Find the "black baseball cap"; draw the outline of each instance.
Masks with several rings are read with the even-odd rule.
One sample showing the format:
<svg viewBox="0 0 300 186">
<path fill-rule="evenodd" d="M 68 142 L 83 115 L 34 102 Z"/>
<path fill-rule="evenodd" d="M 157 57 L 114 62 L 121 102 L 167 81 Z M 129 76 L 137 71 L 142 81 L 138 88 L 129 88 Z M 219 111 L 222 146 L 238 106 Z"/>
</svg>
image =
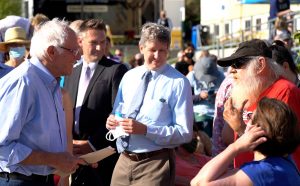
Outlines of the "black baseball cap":
<svg viewBox="0 0 300 186">
<path fill-rule="evenodd" d="M 234 62 L 236 60 L 240 58 L 252 56 L 262 56 L 270 58 L 272 58 L 272 51 L 266 44 L 263 40 L 257 39 L 252 39 L 254 40 L 247 41 L 240 43 L 238 48 L 231 56 L 224 58 L 218 60 L 217 62 L 219 66 L 226 67 L 231 66 Z"/>
</svg>

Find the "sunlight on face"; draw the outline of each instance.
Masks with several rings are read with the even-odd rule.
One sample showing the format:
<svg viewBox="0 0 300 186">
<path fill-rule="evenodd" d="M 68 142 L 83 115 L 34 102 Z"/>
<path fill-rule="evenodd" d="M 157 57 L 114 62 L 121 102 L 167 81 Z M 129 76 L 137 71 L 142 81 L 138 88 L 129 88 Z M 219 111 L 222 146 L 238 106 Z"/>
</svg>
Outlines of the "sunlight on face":
<svg viewBox="0 0 300 186">
<path fill-rule="evenodd" d="M 144 56 L 145 61 L 144 63 L 149 70 L 156 70 L 158 69 L 165 64 L 168 56 L 169 51 L 168 44 L 157 41 L 148 41 L 144 44 L 146 45 L 139 45 L 140 51 Z"/>
</svg>

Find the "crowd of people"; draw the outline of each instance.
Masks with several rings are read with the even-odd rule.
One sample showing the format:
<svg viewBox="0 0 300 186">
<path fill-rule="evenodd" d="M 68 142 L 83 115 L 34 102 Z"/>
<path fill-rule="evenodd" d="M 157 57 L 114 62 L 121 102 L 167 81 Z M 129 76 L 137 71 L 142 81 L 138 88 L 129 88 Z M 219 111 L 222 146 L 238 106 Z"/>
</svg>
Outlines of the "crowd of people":
<svg viewBox="0 0 300 186">
<path fill-rule="evenodd" d="M 166 12 L 162 10 L 160 20 L 156 23 L 147 23 L 142 26 L 138 46 L 139 52 L 133 55 L 129 61 L 124 61 L 124 51 L 120 48 L 112 49 L 112 43 L 107 34 L 107 25 L 100 19 L 94 18 L 69 22 L 55 18 L 51 20 L 41 13 L 30 19 L 14 16 L 9 16 L 0 21 L 1 40 L 0 45 L 1 56 L 0 69 L 0 185 L 44 185 L 75 186 L 79 185 L 116 186 L 141 185 L 174 185 L 178 186 L 193 185 L 300 185 L 300 126 L 300 83 L 296 63 L 297 55 L 291 50 L 293 42 L 290 33 L 277 29 L 270 40 L 254 39 L 240 43 L 236 51 L 228 57 L 220 58 L 205 49 L 197 56 L 195 47 L 188 42 L 178 54 L 178 60 L 173 66 L 167 63 L 170 48 L 172 23 L 166 16 Z M 108 145 L 118 151 L 97 163 L 90 164 L 80 156 L 108 147 Z M 116 141 L 106 139 L 110 132 Z"/>
</svg>

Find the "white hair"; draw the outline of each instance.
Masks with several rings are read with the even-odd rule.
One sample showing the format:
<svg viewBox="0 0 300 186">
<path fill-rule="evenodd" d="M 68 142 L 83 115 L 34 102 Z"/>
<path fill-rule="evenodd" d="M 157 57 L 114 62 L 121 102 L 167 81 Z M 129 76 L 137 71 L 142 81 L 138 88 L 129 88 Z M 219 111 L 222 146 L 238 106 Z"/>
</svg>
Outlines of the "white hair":
<svg viewBox="0 0 300 186">
<path fill-rule="evenodd" d="M 39 58 L 40 60 L 45 58 L 47 56 L 47 52 L 46 51 L 49 46 L 55 46 L 53 47 L 63 46 L 67 38 L 68 34 L 68 30 L 71 30 L 68 25 L 68 22 L 61 20 L 57 19 L 59 18 L 55 18 L 50 21 L 45 22 L 39 29 L 35 31 L 33 36 L 31 40 L 30 55 Z M 58 51 L 62 51 L 60 50 L 58 49 Z"/>
<path fill-rule="evenodd" d="M 270 82 L 273 82 L 281 76 L 283 75 L 283 71 L 282 67 L 273 60 L 270 58 L 266 58 L 265 57 L 266 61 L 267 74 L 262 75 L 258 75 L 257 73 L 258 69 L 259 71 L 260 65 L 258 60 L 259 56 L 255 57 L 253 57 L 252 61 L 247 64 L 245 72 L 241 78 L 242 78 L 238 83 L 234 83 L 234 85 L 232 89 L 231 95 L 236 106 L 240 106 L 244 100 L 248 100 L 246 107 L 251 105 L 255 103 L 262 92 Z"/>
</svg>

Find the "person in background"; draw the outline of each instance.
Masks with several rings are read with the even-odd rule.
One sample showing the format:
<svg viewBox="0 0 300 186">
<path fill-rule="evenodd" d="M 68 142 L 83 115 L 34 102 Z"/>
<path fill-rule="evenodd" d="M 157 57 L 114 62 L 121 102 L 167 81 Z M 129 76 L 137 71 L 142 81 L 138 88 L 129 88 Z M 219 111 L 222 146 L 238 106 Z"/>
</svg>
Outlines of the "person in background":
<svg viewBox="0 0 300 186">
<path fill-rule="evenodd" d="M 277 63 L 283 67 L 284 73 L 284 77 L 288 80 L 293 83 L 299 88 L 300 86 L 300 82 L 298 76 L 299 71 L 295 63 L 294 62 L 293 57 L 289 50 L 285 47 L 285 43 L 284 43 L 279 40 L 275 40 L 270 48 L 272 49 L 272 59 Z"/>
<path fill-rule="evenodd" d="M 122 113 L 124 113 L 124 118 L 119 120 L 112 114 L 108 117 L 106 125 L 109 130 L 113 130 L 120 125 L 129 136 L 125 138 L 118 137 L 117 142 L 118 152 L 121 154 L 114 170 L 111 185 L 115 186 L 128 185 L 155 185 L 159 186 L 174 185 L 175 177 L 175 157 L 174 148 L 181 144 L 190 142 L 192 137 L 193 115 L 191 88 L 186 77 L 167 64 L 167 59 L 171 40 L 170 31 L 164 26 L 154 23 L 145 23 L 142 28 L 139 44 L 140 51 L 144 56 L 144 65 L 135 68 L 127 72 L 122 79 L 114 105 L 113 114 L 121 104 L 123 106 Z"/>
<path fill-rule="evenodd" d="M 298 60 L 298 55 L 294 50 L 293 52 L 292 48 L 294 44 L 293 45 L 293 40 L 290 34 L 286 33 L 282 33 L 276 36 L 275 37 L 273 43 L 277 41 L 277 40 L 282 41 L 284 45 L 283 46 L 290 52 L 295 63 L 298 63 L 297 59 L 298 61 L 299 59 Z"/>
<path fill-rule="evenodd" d="M 78 20 L 72 21 L 69 25 L 70 28 L 76 33 L 77 37 L 77 41 L 79 45 L 79 46 L 81 45 L 80 41 L 82 36 L 82 33 L 80 31 L 80 27 L 83 22 L 83 20 L 79 19 Z M 81 49 L 80 51 L 80 55 L 82 55 L 82 51 L 81 47 L 79 48 Z"/>
<path fill-rule="evenodd" d="M 194 176 L 195 177 L 201 168 L 211 159 L 210 157 L 205 155 L 206 154 L 197 153 L 198 134 L 199 130 L 197 128 L 195 124 L 193 127 L 193 137 L 191 142 L 187 143 L 181 145 L 175 149 L 176 155 L 176 171 L 175 186 L 184 186 L 189 185 L 189 184 Z"/>
<path fill-rule="evenodd" d="M 10 15 L 0 20 L 0 42 L 3 42 L 5 39 L 5 34 L 6 30 L 12 27 L 20 27 L 24 29 L 26 33 L 26 39 L 30 40 L 34 30 L 30 23 L 29 19 L 18 16 L 12 15 Z M 2 52 L 0 52 L 0 63 L 4 63 L 5 62 L 4 53 Z"/>
<path fill-rule="evenodd" d="M 47 16 L 41 13 L 39 13 L 37 14 L 31 18 L 30 17 L 30 22 L 32 27 L 34 30 L 34 31 L 38 29 L 39 29 L 40 26 L 46 22 L 50 20 Z"/>
<path fill-rule="evenodd" d="M 106 120 L 111 112 L 120 81 L 127 70 L 126 66 L 120 63 L 115 62 L 105 57 L 106 41 L 106 27 L 103 21 L 99 19 L 87 19 L 81 24 L 80 29 L 82 36 L 80 41 L 83 53 L 83 62 L 74 68 L 74 72 L 69 76 L 65 78 L 65 83 L 64 88 L 70 93 L 73 105 L 74 114 L 73 137 L 73 148 L 74 155 L 79 155 L 84 154 L 110 146 L 115 148 L 115 143 L 107 141 L 105 136 L 108 131 L 105 126 Z M 75 185 L 110 185 L 111 176 L 116 162 L 118 158 L 118 153 L 103 159 L 96 170 L 89 167 L 83 166 L 76 172 L 72 176 L 72 184 Z"/>
<path fill-rule="evenodd" d="M 206 100 L 207 100 L 209 96 L 212 96 L 211 104 L 215 105 L 214 104 L 215 94 L 220 86 L 225 77 L 223 73 L 218 70 L 216 60 L 217 62 L 217 58 L 213 56 L 209 56 L 207 57 L 202 57 L 194 66 L 194 67 L 193 71 L 189 72 L 186 77 L 187 77 L 193 89 L 194 97 L 193 95 L 193 100 L 194 104 L 200 103 L 201 101 Z M 209 91 L 210 91 L 211 95 L 208 95 Z"/>
<path fill-rule="evenodd" d="M 0 79 L 12 70 L 13 68 L 2 63 L 0 63 Z"/>
<path fill-rule="evenodd" d="M 170 29 L 170 31 L 172 30 L 173 26 L 172 20 L 171 19 L 167 17 L 166 12 L 165 10 L 161 10 L 160 14 L 160 18 L 158 19 L 157 24 L 162 25 Z"/>
<path fill-rule="evenodd" d="M 192 72 L 195 62 L 193 59 L 195 51 L 193 44 L 189 43 L 187 43 L 185 48 L 184 51 L 183 60 L 176 63 L 175 65 L 175 69 L 176 69 L 184 75 L 186 76 L 191 70 Z"/>
<path fill-rule="evenodd" d="M 67 22 L 54 19 L 44 24 L 40 29 L 36 31 L 31 41 L 31 46 L 30 53 L 32 57 L 24 62 L 10 73 L 3 77 L 0 81 L 0 110 L 1 114 L 0 121 L 0 129 L 1 133 L 0 144 L 1 157 L 0 164 L 0 185 L 14 185 L 18 186 L 27 185 L 37 185 L 54 186 L 52 173 L 57 170 L 68 173 L 75 171 L 80 165 L 86 165 L 85 161 L 74 156 L 67 152 L 67 136 L 65 118 L 61 97 L 61 93 L 57 79 L 62 75 L 67 75 L 71 74 L 73 67 L 73 62 L 79 58 L 78 51 L 79 46 L 76 42 L 76 35 L 68 26 Z"/>
<path fill-rule="evenodd" d="M 213 156 L 215 156 L 224 150 L 229 144 L 233 142 L 233 132 L 227 124 L 225 126 L 225 122 L 223 118 L 224 104 L 229 97 L 230 97 L 230 93 L 232 88 L 233 79 L 229 75 L 223 82 L 218 91 L 216 98 L 216 112 L 214 120 L 213 131 Z M 300 85 L 297 74 L 298 74 L 298 70 L 288 49 L 284 47 L 284 43 L 276 39 L 269 48 L 272 49 L 272 59 L 278 64 L 283 67 L 284 75 L 285 78 L 299 87 Z M 228 134 L 228 130 L 230 131 Z"/>
<path fill-rule="evenodd" d="M 205 165 L 191 182 L 191 186 L 210 185 L 235 185 L 239 186 L 252 185 L 263 185 L 267 186 L 280 185 L 292 186 L 296 185 L 300 185 L 300 175 L 298 170 L 290 155 L 300 144 L 300 133 L 296 114 L 285 103 L 275 99 L 263 98 L 258 102 L 257 109 L 252 117 L 251 122 L 247 127 L 244 134 L 232 144 Z M 234 157 L 242 152 L 246 152 L 248 151 L 254 151 L 254 160 L 244 164 L 240 168 L 236 168 L 232 170 L 227 170 Z M 230 110 L 232 105 L 226 108 Z"/>
<path fill-rule="evenodd" d="M 243 135 L 243 133 L 260 99 L 264 97 L 275 98 L 288 104 L 300 119 L 300 90 L 291 82 L 284 78 L 284 69 L 272 59 L 272 52 L 271 48 L 267 46 L 263 40 L 254 39 L 252 40 L 241 43 L 235 53 L 228 57 L 218 60 L 218 64 L 224 67 L 231 66 L 230 73 L 233 78 L 233 87 L 231 92 L 231 96 L 226 102 L 232 102 L 237 109 L 232 109 L 232 111 L 224 112 L 223 114 L 224 118 L 230 126 L 228 129 L 234 130 L 234 140 L 237 140 L 239 136 Z M 251 161 L 253 158 L 253 154 L 249 153 L 243 153 L 235 157 L 234 167 L 240 167 L 243 163 Z M 300 165 L 300 147 L 292 156 L 299 167 Z"/>
<path fill-rule="evenodd" d="M 121 59 L 120 54 L 122 57 L 122 53 L 118 53 L 118 55 L 113 55 L 111 52 L 111 40 L 107 35 L 106 38 L 106 43 L 105 54 L 106 58 L 110 59 L 116 62 L 121 63 Z"/>
<path fill-rule="evenodd" d="M 288 29 L 288 26 L 287 21 L 285 17 L 277 17 L 275 21 L 274 27 L 271 31 L 269 38 L 270 43 L 271 42 L 276 39 L 274 38 L 279 35 L 284 33 L 285 34 L 291 35 L 291 33 Z"/>
<path fill-rule="evenodd" d="M 5 38 L 4 42 L 0 42 L 0 50 L 1 52 L 5 52 L 6 60 L 5 64 L 8 66 L 15 67 L 19 66 L 24 60 L 28 54 L 27 53 L 26 48 L 29 48 L 30 42 L 30 41 L 26 39 L 26 33 L 24 29 L 20 27 L 13 27 L 8 29 L 7 29 L 5 33 Z"/>
<path fill-rule="evenodd" d="M 225 103 L 231 95 L 231 91 L 233 84 L 233 78 L 230 76 L 228 74 L 221 84 L 216 94 L 215 105 L 215 112 L 213 122 L 212 143 L 212 155 L 213 157 L 217 155 L 223 151 L 227 146 L 233 142 L 233 138 L 234 134 L 233 131 L 223 118 L 224 105 Z"/>
<path fill-rule="evenodd" d="M 144 58 L 143 54 L 139 53 L 136 53 L 129 62 L 129 63 L 131 67 L 130 69 L 132 69 L 136 67 L 141 66 L 144 64 Z"/>
</svg>

